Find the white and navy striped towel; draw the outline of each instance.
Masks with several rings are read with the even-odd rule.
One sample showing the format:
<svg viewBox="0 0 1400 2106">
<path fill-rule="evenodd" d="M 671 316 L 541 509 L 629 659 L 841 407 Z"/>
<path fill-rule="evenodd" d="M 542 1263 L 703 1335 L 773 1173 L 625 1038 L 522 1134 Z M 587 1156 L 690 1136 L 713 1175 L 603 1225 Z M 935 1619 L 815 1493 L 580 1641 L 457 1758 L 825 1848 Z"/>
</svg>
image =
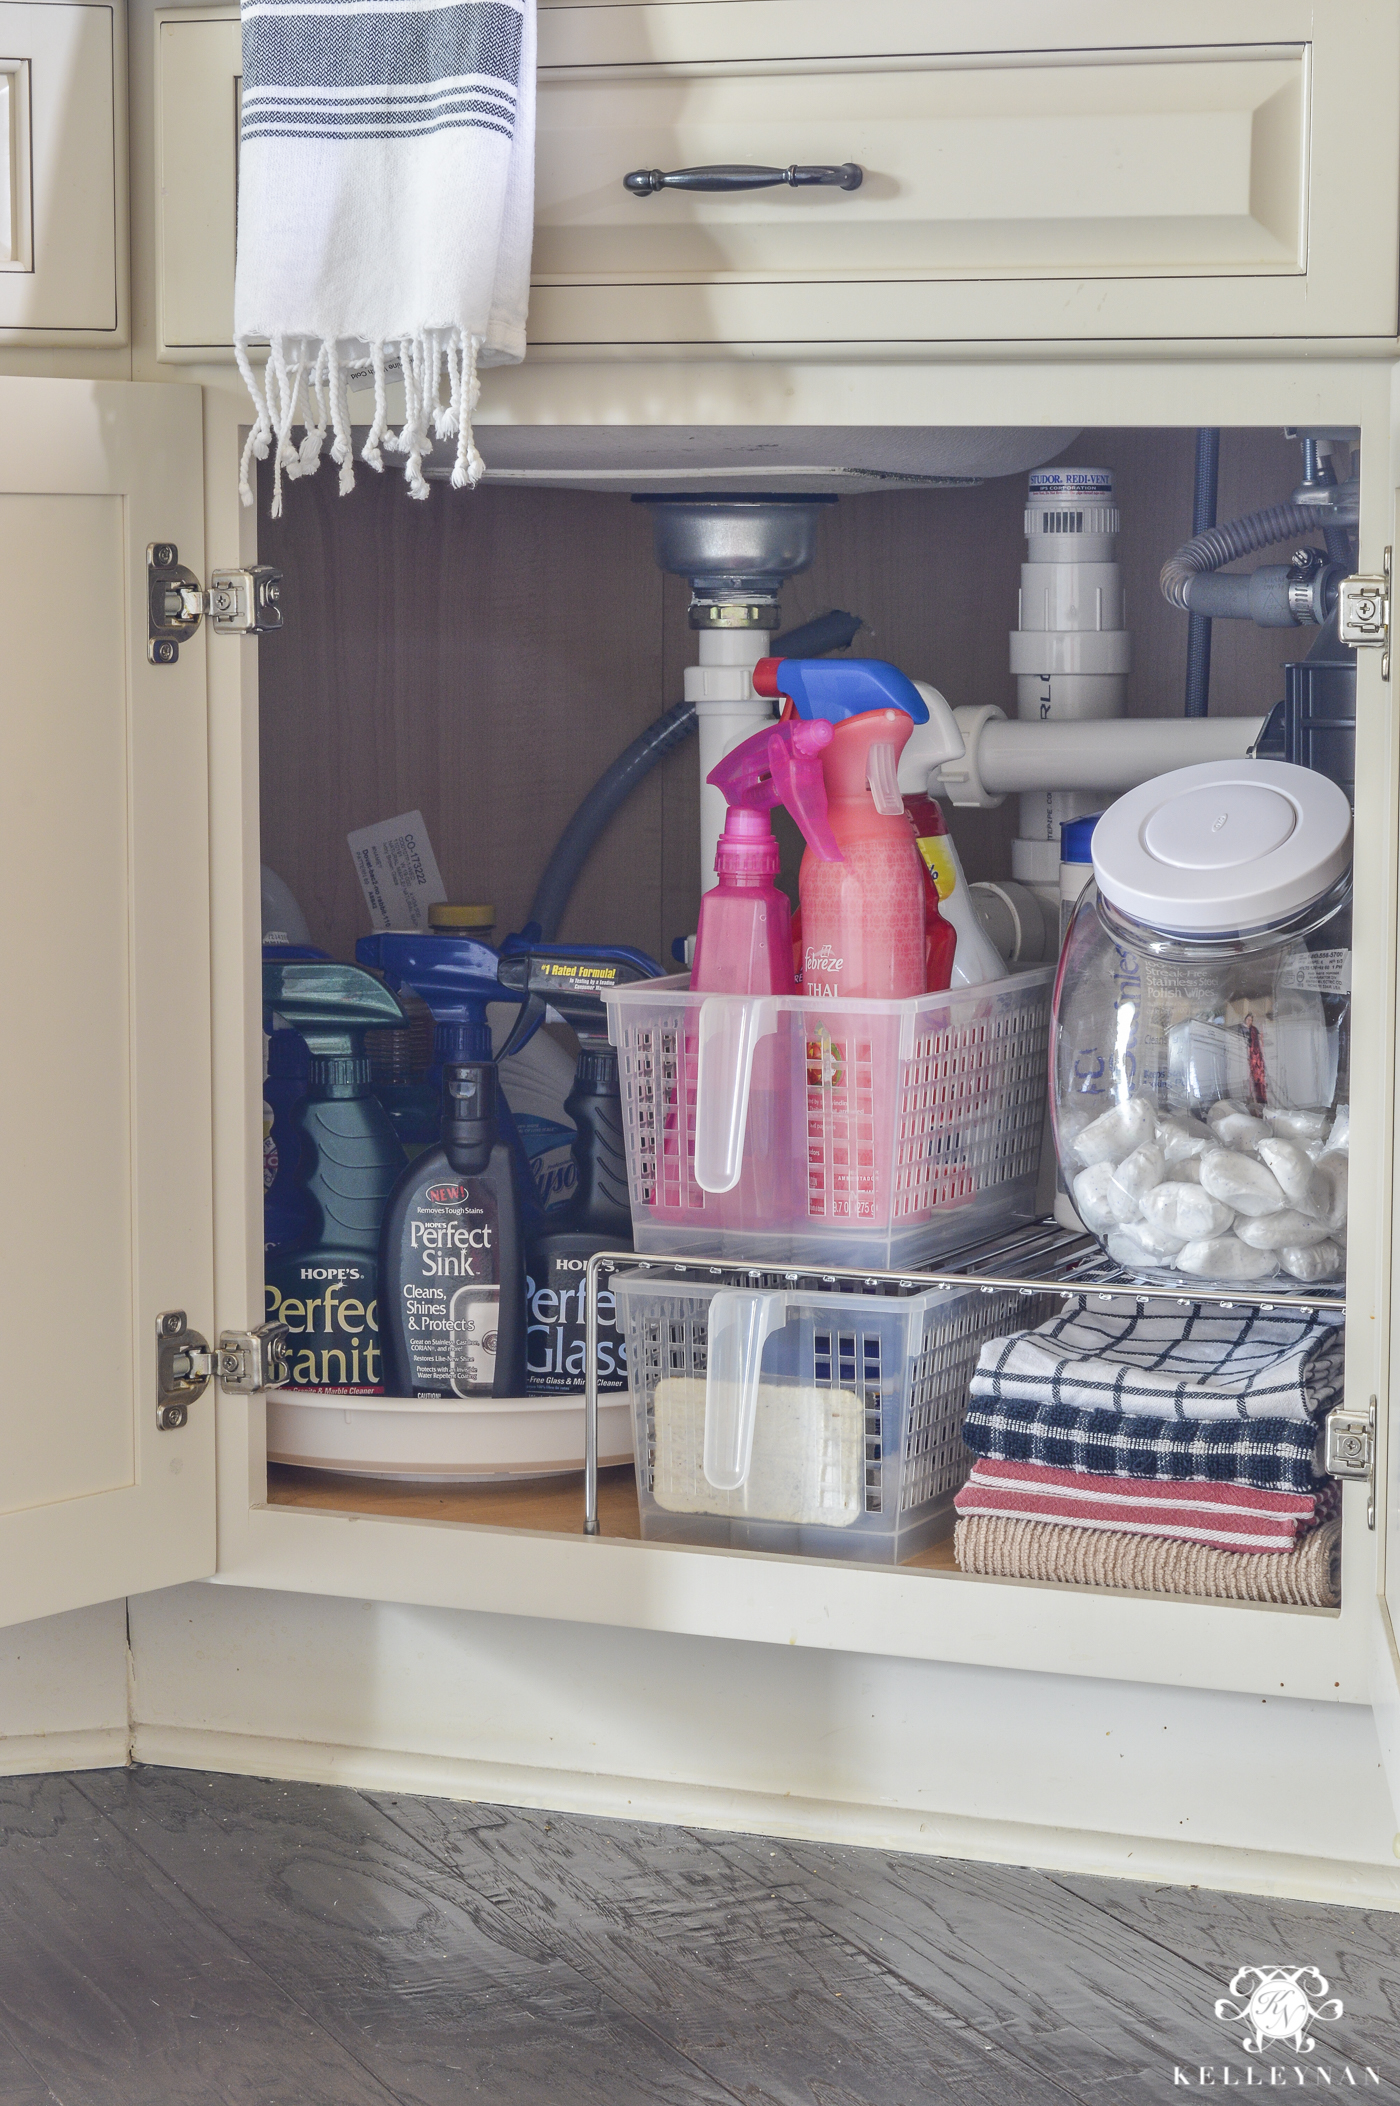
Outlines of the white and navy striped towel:
<svg viewBox="0 0 1400 2106">
<path fill-rule="evenodd" d="M 1069 1406 L 1077 1410 L 1193 1422 L 1220 1420 L 1309 1420 L 1341 1400 L 1343 1333 L 1341 1313 L 1235 1310 L 1194 1304 L 1189 1311 L 1122 1313 L 1098 1311 L 1072 1300 L 1061 1314 L 1031 1331 L 984 1344 L 970 1387 L 971 1399 L 983 1408 L 1014 1404 Z"/>
<path fill-rule="evenodd" d="M 373 373 L 376 410 L 361 456 L 378 470 L 384 449 L 403 454 L 412 495 L 428 496 L 421 463 L 436 438 L 455 442 L 454 488 L 474 483 L 483 471 L 470 430 L 479 365 L 519 360 L 524 352 L 533 210 L 535 0 L 242 0 L 243 72 L 234 349 L 257 411 L 243 465 L 243 501 L 251 503 L 250 462 L 275 454 L 273 514 L 280 512 L 282 478 L 314 473 L 328 430 L 343 493 L 354 487 L 347 385 L 352 371 Z M 406 415 L 397 435 L 387 429 L 386 375 L 401 372 Z M 255 374 L 249 348 L 264 339 L 271 345 L 264 377 Z"/>
</svg>

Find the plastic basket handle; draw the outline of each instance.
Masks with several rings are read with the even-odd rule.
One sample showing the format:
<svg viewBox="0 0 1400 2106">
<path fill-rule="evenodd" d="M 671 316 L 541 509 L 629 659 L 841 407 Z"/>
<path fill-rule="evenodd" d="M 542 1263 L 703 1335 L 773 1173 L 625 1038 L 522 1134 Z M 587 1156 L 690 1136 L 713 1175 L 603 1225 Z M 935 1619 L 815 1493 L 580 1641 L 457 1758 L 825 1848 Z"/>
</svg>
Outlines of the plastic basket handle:
<svg viewBox="0 0 1400 2106">
<path fill-rule="evenodd" d="M 740 996 L 722 996 L 705 999 L 699 1015 L 695 1129 L 695 1177 L 702 1191 L 717 1195 L 732 1191 L 741 1176 L 754 1053 L 759 1040 L 777 1029 L 777 1005 L 771 999 Z"/>
<path fill-rule="evenodd" d="M 767 1338 L 786 1324 L 788 1297 L 782 1293 L 764 1293 L 742 1290 L 719 1290 L 710 1302 L 707 1321 L 707 1362 L 703 1460 L 704 1478 L 718 1491 L 736 1490 L 746 1482 L 751 1463 L 761 1362 Z"/>
</svg>

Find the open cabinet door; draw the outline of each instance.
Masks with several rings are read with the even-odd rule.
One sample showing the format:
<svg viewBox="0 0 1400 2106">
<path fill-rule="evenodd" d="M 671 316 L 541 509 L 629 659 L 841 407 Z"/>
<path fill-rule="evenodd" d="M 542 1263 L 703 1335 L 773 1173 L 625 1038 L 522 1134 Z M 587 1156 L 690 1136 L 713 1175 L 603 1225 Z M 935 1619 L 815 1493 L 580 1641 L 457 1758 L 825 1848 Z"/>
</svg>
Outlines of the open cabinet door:
<svg viewBox="0 0 1400 2106">
<path fill-rule="evenodd" d="M 1371 1691 L 1374 1718 L 1395 1816 L 1395 1850 L 1400 1857 L 1400 1354 L 1396 1352 L 1395 1323 L 1400 1307 L 1400 1182 L 1397 1178 L 1397 1138 L 1400 1134 L 1400 851 L 1400 666 L 1393 665 L 1393 616 L 1384 650 L 1358 649 L 1356 815 L 1358 839 L 1367 819 L 1386 849 L 1373 863 L 1374 885 L 1365 884 L 1358 855 L 1354 960 L 1370 960 L 1377 1001 L 1376 1029 L 1366 1034 L 1377 1066 L 1375 1105 L 1390 1107 L 1390 1118 L 1358 1133 L 1351 1164 L 1364 1192 L 1374 1171 L 1378 1222 L 1389 1232 L 1375 1281 L 1376 1341 L 1374 1372 L 1366 1386 L 1348 1384 L 1348 1408 L 1366 1411 L 1368 1388 L 1374 1408 L 1372 1511 L 1374 1522 L 1376 1609 L 1371 1631 Z M 1387 572 L 1400 541 L 1400 494 L 1392 481 L 1385 508 L 1384 561 Z M 1362 573 L 1380 572 L 1381 533 L 1367 546 L 1363 495 Z M 1364 1025 L 1353 1020 L 1353 1073 Z M 1355 1329 L 1349 1260 L 1348 1333 Z M 1353 1080 L 1353 1101 L 1362 1093 Z"/>
<path fill-rule="evenodd" d="M 3 613 L 4 705 L 0 715 L 5 1021 L 0 1037 L 3 1224 L 0 1269 L 0 1622 L 7 1624 L 211 1573 L 215 1554 L 213 1391 L 190 1403 L 184 1427 L 162 1431 L 157 1424 L 157 1315 L 181 1309 L 206 1336 L 213 1322 L 207 708 L 204 633 L 180 647 L 177 664 L 148 662 L 147 544 L 176 543 L 180 559 L 204 578 L 201 390 L 192 387 L 0 377 L 0 609 Z"/>
</svg>

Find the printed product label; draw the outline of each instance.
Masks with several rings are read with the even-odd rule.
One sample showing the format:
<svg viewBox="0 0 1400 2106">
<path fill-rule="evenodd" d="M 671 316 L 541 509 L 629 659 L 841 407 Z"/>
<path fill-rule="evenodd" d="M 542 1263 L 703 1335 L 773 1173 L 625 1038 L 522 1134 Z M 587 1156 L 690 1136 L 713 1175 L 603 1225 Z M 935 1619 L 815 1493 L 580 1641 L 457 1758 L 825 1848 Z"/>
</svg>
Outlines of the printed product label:
<svg viewBox="0 0 1400 2106">
<path fill-rule="evenodd" d="M 477 1396 L 490 1394 L 494 1383 L 499 1315 L 499 1245 L 497 1200 L 490 1186 L 470 1178 L 458 1180 L 448 1175 L 422 1192 L 406 1219 L 399 1285 L 408 1364 L 406 1370 L 408 1393 L 419 1396 Z"/>
<path fill-rule="evenodd" d="M 1309 951 L 1300 948 L 1285 958 L 1280 968 L 1278 983 L 1280 988 L 1302 990 L 1327 995 L 1345 995 L 1351 992 L 1351 950 L 1343 948 Z"/>
<path fill-rule="evenodd" d="M 845 963 L 844 957 L 837 955 L 832 945 L 824 944 L 820 948 L 810 945 L 805 946 L 803 977 L 803 992 L 808 997 L 815 998 L 832 997 L 840 994 L 839 976 Z"/>
<path fill-rule="evenodd" d="M 414 811 L 350 833 L 347 838 L 374 930 L 428 930 L 428 907 L 447 898 L 421 812 Z"/>
<path fill-rule="evenodd" d="M 376 1394 L 383 1393 L 383 1365 L 378 1335 L 377 1268 L 372 1261 L 301 1259 L 292 1255 L 269 1261 L 265 1292 L 267 1320 L 286 1323 L 290 1334 L 291 1370 L 288 1386 L 292 1389 Z"/>
<path fill-rule="evenodd" d="M 531 1172 L 535 1190 L 541 1208 L 550 1211 L 569 1206 L 577 1191 L 577 1166 L 575 1129 L 533 1114 L 517 1113 L 516 1126 Z"/>
<path fill-rule="evenodd" d="M 934 877 L 940 902 L 947 900 L 955 890 L 956 878 L 947 836 L 925 836 L 918 838 L 917 845 L 924 862 Z"/>
<path fill-rule="evenodd" d="M 587 1256 L 551 1255 L 527 1273 L 527 1389 L 532 1393 L 577 1393 L 584 1388 L 587 1367 L 585 1308 Z M 606 1265 L 598 1292 L 597 1387 L 600 1394 L 626 1390 L 626 1345 L 617 1327 L 615 1298 L 603 1282 L 615 1268 Z"/>
</svg>

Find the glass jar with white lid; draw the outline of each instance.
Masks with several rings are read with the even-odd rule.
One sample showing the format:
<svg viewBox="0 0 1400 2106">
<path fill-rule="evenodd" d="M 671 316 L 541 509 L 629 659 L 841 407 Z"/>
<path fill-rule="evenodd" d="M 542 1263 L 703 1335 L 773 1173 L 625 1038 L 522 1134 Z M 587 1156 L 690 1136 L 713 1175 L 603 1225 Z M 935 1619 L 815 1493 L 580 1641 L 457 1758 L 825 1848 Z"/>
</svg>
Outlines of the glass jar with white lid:
<svg viewBox="0 0 1400 2106">
<path fill-rule="evenodd" d="M 1336 1284 L 1344 1277 L 1347 1217 L 1351 814 L 1345 794 L 1330 779 L 1286 763 L 1244 760 L 1184 768 L 1131 791 L 1106 812 L 1093 833 L 1094 878 L 1081 896 L 1063 946 L 1054 1004 L 1051 1104 L 1060 1166 L 1078 1215 L 1117 1263 L 1142 1278 L 1222 1288 Z"/>
</svg>

